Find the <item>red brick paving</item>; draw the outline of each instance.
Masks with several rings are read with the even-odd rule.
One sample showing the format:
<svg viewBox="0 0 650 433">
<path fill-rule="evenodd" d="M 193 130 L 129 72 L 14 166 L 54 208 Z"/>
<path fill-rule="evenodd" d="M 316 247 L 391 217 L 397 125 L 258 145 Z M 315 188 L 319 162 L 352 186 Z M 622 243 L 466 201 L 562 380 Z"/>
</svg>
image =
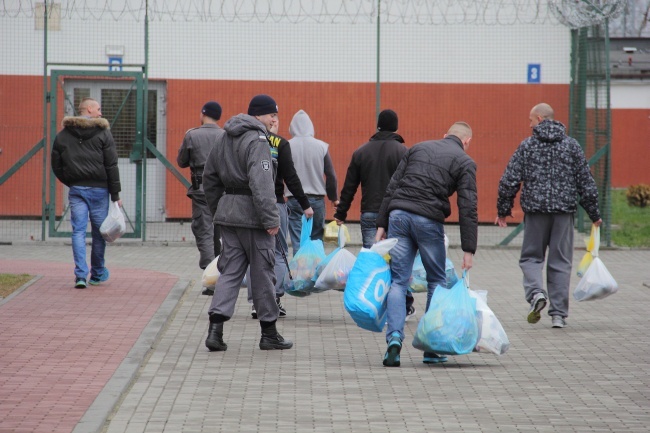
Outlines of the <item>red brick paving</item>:
<svg viewBox="0 0 650 433">
<path fill-rule="evenodd" d="M 84 289 L 74 289 L 73 264 L 17 260 L 0 260 L 0 273 L 24 273 L 43 276 L 38 281 L 0 307 L 0 433 L 39 432 L 71 432 L 129 352 L 145 327 L 178 280 L 176 276 L 147 270 L 110 268 L 111 276 L 107 282 Z"/>
</svg>

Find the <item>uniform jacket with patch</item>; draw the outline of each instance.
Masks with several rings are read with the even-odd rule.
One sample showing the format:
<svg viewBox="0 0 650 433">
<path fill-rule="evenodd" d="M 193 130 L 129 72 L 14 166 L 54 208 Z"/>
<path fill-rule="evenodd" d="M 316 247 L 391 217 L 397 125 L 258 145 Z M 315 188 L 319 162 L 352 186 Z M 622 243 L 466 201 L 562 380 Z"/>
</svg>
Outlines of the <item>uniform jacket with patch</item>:
<svg viewBox="0 0 650 433">
<path fill-rule="evenodd" d="M 451 135 L 443 139 L 418 143 L 407 151 L 390 181 L 377 218 L 377 227 L 388 228 L 388 221 L 390 210 L 398 209 L 413 213 L 442 223 L 451 213 L 450 196 L 457 192 L 457 200 L 461 238 L 461 247 L 464 252 L 475 253 L 477 246 L 478 216 L 477 207 L 476 165 L 463 148 L 461 140 L 455 136 Z"/>
<path fill-rule="evenodd" d="M 219 137 L 206 162 L 203 173 L 203 183 L 206 199 L 214 217 L 213 222 L 218 225 L 256 229 L 268 229 L 280 227 L 280 222 L 274 188 L 275 173 L 277 164 L 271 155 L 265 126 L 255 118 L 246 114 L 240 114 L 228 120 L 224 126 L 225 133 Z M 228 193 L 231 188 L 236 188 L 239 193 Z"/>
<path fill-rule="evenodd" d="M 214 146 L 218 137 L 225 131 L 216 124 L 210 123 L 205 123 L 199 127 L 188 130 L 185 135 L 177 156 L 177 162 L 180 168 L 185 168 L 190 167 L 192 172 L 202 173 L 208 156 L 211 150 Z M 203 184 L 196 190 L 190 185 L 187 195 L 191 197 L 194 194 L 203 195 Z"/>
<path fill-rule="evenodd" d="M 583 151 L 576 140 L 566 135 L 564 124 L 553 120 L 544 120 L 533 128 L 533 135 L 522 142 L 512 156 L 500 181 L 498 189 L 497 211 L 499 217 L 510 216 L 516 194 L 523 183 L 520 199 L 522 210 L 526 213 L 542 213 L 546 214 L 563 213 L 575 213 L 577 209 L 577 198 L 593 222 L 600 219 L 598 203 L 598 191 Z"/>
<path fill-rule="evenodd" d="M 116 147 L 110 129 L 109 121 L 102 118 L 74 117 L 63 117 L 63 128 L 57 135 L 54 141 L 51 156 L 51 166 L 56 177 L 68 187 L 79 186 L 107 188 L 111 196 L 111 201 L 118 201 L 121 188 Z"/>
</svg>

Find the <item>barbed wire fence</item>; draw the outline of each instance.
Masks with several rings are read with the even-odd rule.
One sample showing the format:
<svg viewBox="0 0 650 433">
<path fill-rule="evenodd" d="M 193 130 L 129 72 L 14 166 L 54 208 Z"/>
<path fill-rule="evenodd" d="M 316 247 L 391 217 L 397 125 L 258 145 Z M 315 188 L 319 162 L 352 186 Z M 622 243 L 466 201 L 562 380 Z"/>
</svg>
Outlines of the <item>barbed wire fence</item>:
<svg viewBox="0 0 650 433">
<path fill-rule="evenodd" d="M 514 148 L 529 134 L 525 118 L 532 105 L 543 100 L 552 103 L 568 120 L 571 44 L 575 18 L 586 14 L 569 10 L 570 1 L 522 0 L 227 0 L 223 1 L 145 0 L 83 0 L 54 2 L 0 1 L 0 23 L 4 57 L 16 60 L 0 70 L 9 87 L 30 89 L 26 97 L 32 106 L 49 105 L 41 82 L 55 69 L 70 69 L 69 77 L 62 73 L 57 93 L 71 91 L 67 111 L 84 95 L 100 95 L 105 112 L 136 117 L 135 101 L 126 103 L 130 88 L 123 88 L 124 77 L 78 76 L 77 71 L 103 71 L 111 58 L 118 62 L 110 70 L 146 72 L 147 136 L 160 155 L 174 166 L 176 152 L 186 130 L 196 125 L 198 109 L 208 99 L 218 99 L 224 108 L 224 118 L 245 111 L 248 99 L 255 93 L 272 93 L 281 106 L 281 134 L 290 139 L 289 126 L 292 114 L 303 107 L 313 118 L 317 137 L 329 142 L 341 188 L 351 153 L 373 134 L 377 109 L 394 108 L 400 115 L 400 131 L 409 146 L 419 141 L 441 137 L 451 122 L 465 118 L 475 129 L 475 147 L 469 152 L 479 163 L 480 218 L 485 224 L 493 220 L 496 185 Z M 190 203 L 184 196 L 185 188 L 153 152 L 144 152 L 143 160 L 134 160 L 129 127 L 118 123 L 114 128 L 124 159 L 122 175 L 127 203 L 139 200 L 134 185 L 144 183 L 143 208 L 146 241 L 189 242 L 193 240 L 189 226 Z M 57 229 L 66 229 L 65 190 L 42 191 L 42 180 L 49 168 L 33 157 L 22 164 L 0 190 L 4 204 L 0 222 L 0 240 L 41 240 L 42 209 L 37 205 L 45 194 L 49 206 L 56 202 Z M 63 103 L 43 117 L 0 122 L 0 143 L 16 143 L 13 153 L 0 160 L 1 174 L 15 166 L 41 138 L 42 125 L 67 113 Z M 598 16 L 612 15 L 610 2 L 584 1 L 605 11 Z M 487 236 L 488 243 L 498 244 L 505 234 L 499 231 Z M 541 65 L 544 69 L 538 82 L 529 75 Z M 146 168 L 142 174 L 132 168 L 134 161 Z M 6 193 L 20 187 L 21 195 Z"/>
</svg>

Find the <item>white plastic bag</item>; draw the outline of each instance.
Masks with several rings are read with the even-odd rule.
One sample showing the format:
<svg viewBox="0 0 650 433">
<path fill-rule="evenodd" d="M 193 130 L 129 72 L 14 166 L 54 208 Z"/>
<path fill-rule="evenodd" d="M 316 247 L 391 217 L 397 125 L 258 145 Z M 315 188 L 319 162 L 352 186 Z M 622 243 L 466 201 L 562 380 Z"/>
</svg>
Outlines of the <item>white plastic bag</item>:
<svg viewBox="0 0 650 433">
<path fill-rule="evenodd" d="M 487 291 L 483 290 L 469 290 L 470 296 L 476 299 L 477 317 L 479 329 L 479 339 L 474 351 L 481 353 L 492 353 L 498 355 L 504 354 L 510 348 L 510 343 L 504 329 L 494 313 L 487 304 Z"/>
<path fill-rule="evenodd" d="M 202 276 L 202 287 L 214 287 L 220 275 L 220 273 L 217 268 L 217 265 L 219 257 L 218 255 L 205 269 Z"/>
<path fill-rule="evenodd" d="M 319 265 L 316 271 L 314 288 L 319 291 L 333 290 L 344 291 L 349 274 L 356 260 L 356 256 L 352 253 L 344 248 L 346 240 L 345 233 L 348 231 L 342 229 L 346 226 L 340 225 L 338 235 L 338 248 L 331 252 Z"/>
<path fill-rule="evenodd" d="M 598 227 L 592 226 L 593 242 L 591 253 L 593 260 L 589 265 L 574 291 L 573 296 L 576 301 L 586 301 L 602 299 L 618 291 L 618 285 L 603 263 L 599 258 L 600 231 Z"/>
<path fill-rule="evenodd" d="M 602 299 L 618 291 L 618 285 L 601 260 L 596 256 L 574 290 L 573 296 L 576 301 L 586 301 Z"/>
<path fill-rule="evenodd" d="M 100 232 L 103 238 L 108 242 L 113 242 L 122 236 L 126 231 L 126 224 L 124 216 L 117 201 L 110 203 L 108 215 L 101 225 L 100 228 Z"/>
</svg>

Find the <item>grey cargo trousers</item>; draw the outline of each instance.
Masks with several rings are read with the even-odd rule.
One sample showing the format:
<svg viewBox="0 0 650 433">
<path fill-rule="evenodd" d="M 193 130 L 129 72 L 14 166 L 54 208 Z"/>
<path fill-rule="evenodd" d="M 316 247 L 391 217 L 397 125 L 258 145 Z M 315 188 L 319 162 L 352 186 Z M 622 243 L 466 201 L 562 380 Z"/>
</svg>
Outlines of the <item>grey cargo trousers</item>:
<svg viewBox="0 0 650 433">
<path fill-rule="evenodd" d="M 221 233 L 223 246 L 217 267 L 221 274 L 216 284 L 211 304 L 209 310 L 209 314 L 217 314 L 229 318 L 233 316 L 236 302 L 243 278 L 249 266 L 253 301 L 259 320 L 265 322 L 272 322 L 277 320 L 279 314 L 274 286 L 276 281 L 274 270 L 275 260 L 275 237 L 268 234 L 266 230 L 221 226 Z"/>
</svg>

